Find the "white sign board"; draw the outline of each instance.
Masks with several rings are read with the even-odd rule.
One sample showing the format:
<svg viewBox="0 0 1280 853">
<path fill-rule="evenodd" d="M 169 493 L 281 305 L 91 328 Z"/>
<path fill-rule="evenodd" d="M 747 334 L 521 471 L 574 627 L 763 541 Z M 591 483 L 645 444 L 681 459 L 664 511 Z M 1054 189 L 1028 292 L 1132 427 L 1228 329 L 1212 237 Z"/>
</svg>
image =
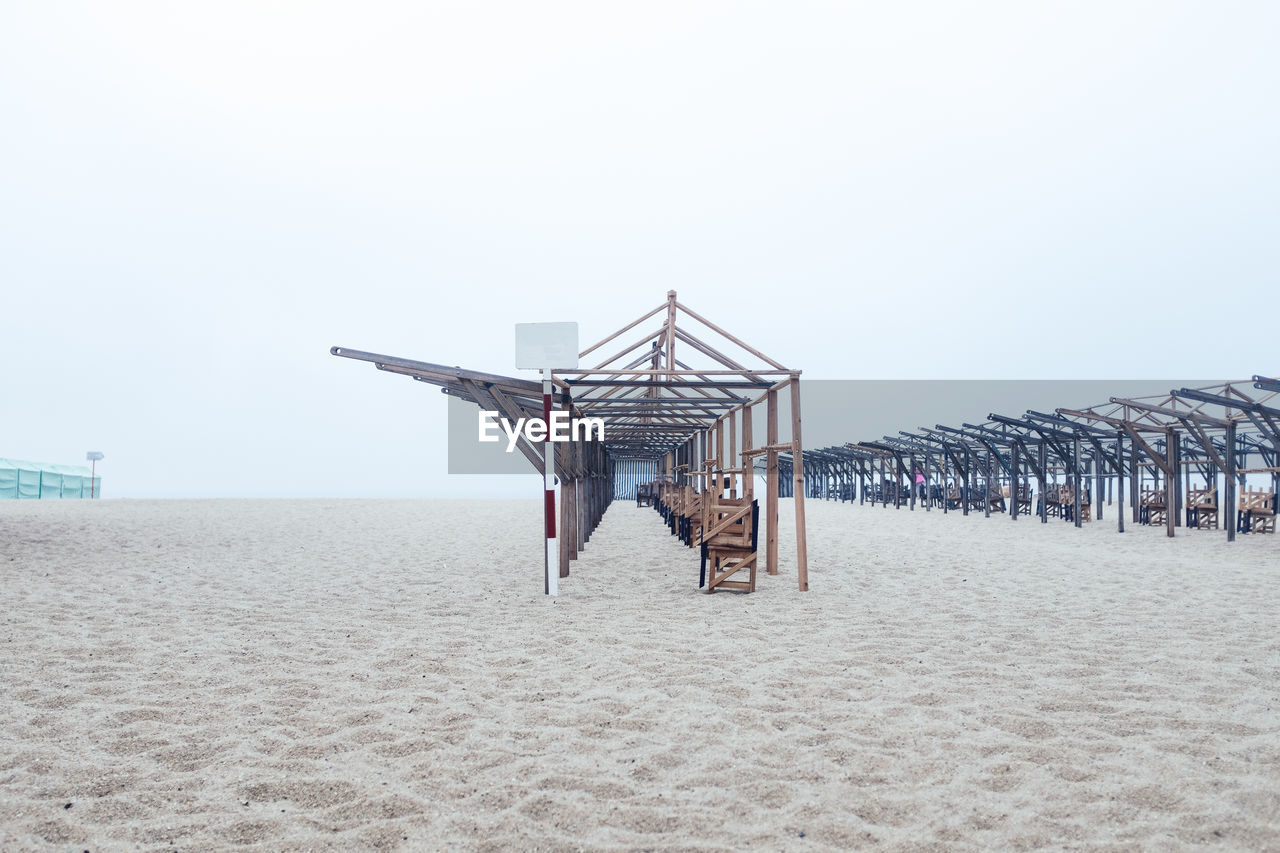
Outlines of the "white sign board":
<svg viewBox="0 0 1280 853">
<path fill-rule="evenodd" d="M 527 323 L 515 324 L 515 365 L 517 369 L 555 370 L 560 369 L 574 369 L 578 367 L 578 324 L 574 322 L 556 322 L 552 323 Z"/>
</svg>

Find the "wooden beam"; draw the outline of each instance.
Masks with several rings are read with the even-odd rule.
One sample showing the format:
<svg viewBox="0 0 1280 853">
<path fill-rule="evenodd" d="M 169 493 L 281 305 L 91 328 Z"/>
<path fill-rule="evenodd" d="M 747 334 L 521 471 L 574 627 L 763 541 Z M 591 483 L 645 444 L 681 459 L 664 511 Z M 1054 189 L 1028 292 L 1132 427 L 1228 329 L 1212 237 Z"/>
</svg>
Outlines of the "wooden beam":
<svg viewBox="0 0 1280 853">
<path fill-rule="evenodd" d="M 591 372 L 600 372 L 598 373 L 613 372 L 605 370 L 610 363 L 619 359 L 641 346 L 649 343 L 662 334 L 663 330 L 661 327 L 653 332 L 646 335 L 639 340 L 613 356 L 598 364 Z"/>
<path fill-rule="evenodd" d="M 474 396 L 479 404 L 490 410 L 500 411 L 513 423 L 523 417 L 522 412 L 507 400 L 505 406 L 495 398 L 493 394 L 479 383 L 471 379 L 463 379 L 462 383 Z M 536 448 L 520 433 L 517 439 L 517 445 L 536 470 L 543 470 L 544 458 L 541 452 Z"/>
<path fill-rule="evenodd" d="M 791 385 L 792 445 L 792 454 L 795 488 L 794 496 L 797 550 L 797 571 L 798 587 L 800 591 L 808 591 L 807 541 L 805 519 L 803 470 L 802 457 L 801 400 L 798 373 L 793 375 Z"/>
<path fill-rule="evenodd" d="M 774 367 L 783 370 L 787 369 L 783 365 L 765 355 L 713 323 L 677 301 L 676 304 L 678 308 L 743 349 Z M 799 375 L 799 371 L 793 371 L 793 375 Z"/>
<path fill-rule="evenodd" d="M 579 353 L 580 359 L 605 344 L 613 340 L 662 311 L 667 307 L 667 303 L 664 302 L 649 312 L 600 341 L 584 350 Z"/>
</svg>

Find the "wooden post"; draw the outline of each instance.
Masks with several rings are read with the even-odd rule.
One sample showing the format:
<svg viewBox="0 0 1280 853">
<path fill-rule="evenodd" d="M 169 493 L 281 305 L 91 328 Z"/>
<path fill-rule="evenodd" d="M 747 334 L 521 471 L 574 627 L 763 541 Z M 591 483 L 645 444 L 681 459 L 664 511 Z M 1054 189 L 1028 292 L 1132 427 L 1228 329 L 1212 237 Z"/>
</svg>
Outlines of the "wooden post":
<svg viewBox="0 0 1280 853">
<path fill-rule="evenodd" d="M 925 481 L 923 485 L 924 491 L 924 500 L 926 513 L 931 512 L 931 497 L 930 470 L 932 466 L 932 459 L 930 454 L 926 450 L 923 461 Z"/>
<path fill-rule="evenodd" d="M 990 518 L 991 493 L 992 481 L 994 477 L 995 462 L 994 455 L 988 447 L 987 478 L 984 487 L 984 518 Z"/>
<path fill-rule="evenodd" d="M 722 463 L 722 468 L 738 468 L 737 443 L 737 416 L 736 411 L 732 410 L 727 415 L 727 426 L 729 441 L 729 449 L 728 464 Z M 731 487 L 729 496 L 732 500 L 738 496 L 738 491 Z M 734 475 L 730 475 L 730 482 L 734 483 Z"/>
<path fill-rule="evenodd" d="M 743 497 L 750 502 L 754 497 L 754 471 L 755 457 L 744 455 L 741 460 L 741 466 L 744 470 L 743 477 Z M 753 449 L 753 419 L 752 404 L 744 407 L 742 411 L 742 449 L 744 454 Z"/>
<path fill-rule="evenodd" d="M 577 493 L 577 480 L 569 480 L 564 483 L 565 504 L 566 508 L 562 519 L 563 535 L 568 539 L 569 557 L 571 561 L 579 559 L 580 541 L 580 532 L 578 520 Z"/>
<path fill-rule="evenodd" d="M 948 455 L 944 446 L 943 450 L 939 457 L 939 487 L 942 497 L 942 510 L 945 516 L 948 512 L 948 487 L 947 483 L 949 466 Z"/>
<path fill-rule="evenodd" d="M 1170 485 L 1171 491 L 1168 501 L 1169 508 L 1173 512 L 1176 503 L 1175 526 L 1179 527 L 1183 525 L 1182 515 L 1183 509 L 1183 493 L 1180 486 L 1181 475 L 1179 470 L 1183 468 L 1181 449 L 1181 435 L 1175 430 L 1170 428 L 1169 440 L 1171 447 L 1171 467 L 1173 474 Z M 1187 467 L 1189 486 L 1189 467 Z"/>
<path fill-rule="evenodd" d="M 586 520 L 587 512 L 585 480 L 581 478 L 574 481 L 572 502 L 574 507 L 575 543 L 579 552 L 584 549 L 589 535 Z"/>
<path fill-rule="evenodd" d="M 1037 476 L 1038 487 L 1040 496 L 1039 507 L 1040 522 L 1047 525 L 1047 497 L 1046 493 L 1047 481 L 1047 453 L 1046 442 L 1042 435 L 1038 449 L 1039 472 Z"/>
<path fill-rule="evenodd" d="M 674 371 L 676 367 L 674 355 L 676 316 L 676 290 L 668 290 L 668 294 L 665 350 L 666 348 L 666 366 L 669 371 Z M 674 374 L 668 372 L 668 380 L 674 380 Z"/>
<path fill-rule="evenodd" d="M 1011 518 L 1016 521 L 1018 517 L 1018 497 L 1019 485 L 1018 481 L 1019 473 L 1019 445 L 1015 442 L 1010 445 L 1011 460 L 1010 491 L 1010 508 L 1009 510 Z"/>
<path fill-rule="evenodd" d="M 558 540 L 558 575 L 562 578 L 568 577 L 570 573 L 570 567 L 571 553 L 569 537 L 567 531 L 567 520 L 570 516 L 569 509 L 570 490 L 567 486 L 560 490 L 559 510 L 562 533 Z"/>
<path fill-rule="evenodd" d="M 1092 456 L 1093 486 L 1092 494 L 1096 508 L 1093 521 L 1103 521 L 1103 506 L 1106 489 L 1106 479 L 1103 464 L 1103 456 L 1096 451 Z"/>
<path fill-rule="evenodd" d="M 1116 446 L 1116 478 L 1115 489 L 1117 496 L 1118 504 L 1116 508 L 1117 512 L 1117 533 L 1125 533 L 1124 520 L 1124 509 L 1123 505 L 1124 489 L 1123 444 L 1123 430 L 1117 427 Z"/>
<path fill-rule="evenodd" d="M 1073 480 L 1073 516 L 1074 526 L 1078 528 L 1082 527 L 1081 511 L 1083 486 L 1081 474 L 1080 459 L 1080 439 L 1077 433 L 1073 440 L 1072 458 Z"/>
<path fill-rule="evenodd" d="M 778 574 L 778 535 L 779 509 L 779 476 L 778 453 L 776 449 L 770 449 L 766 454 L 766 573 L 772 575 Z M 767 394 L 766 447 L 775 448 L 778 443 L 778 390 L 770 389 Z"/>
<path fill-rule="evenodd" d="M 917 466 L 917 462 L 913 453 L 909 458 L 910 462 L 910 471 L 907 477 L 910 490 L 910 497 L 909 510 L 913 512 L 915 508 L 916 498 L 916 479 L 915 474 Z"/>
<path fill-rule="evenodd" d="M 1236 492 L 1237 464 L 1236 445 L 1237 422 L 1231 419 L 1225 431 L 1224 444 L 1226 469 L 1224 473 L 1224 499 L 1219 506 L 1220 517 L 1227 530 L 1227 542 L 1235 542 L 1238 523 Z"/>
<path fill-rule="evenodd" d="M 1166 433 L 1166 463 L 1170 471 L 1165 475 L 1165 499 L 1167 536 L 1171 538 L 1175 537 L 1176 515 L 1176 508 L 1175 497 L 1179 482 L 1176 473 L 1176 455 L 1177 451 L 1174 430 L 1170 427 Z"/>
<path fill-rule="evenodd" d="M 716 452 L 715 456 L 717 472 L 723 471 L 727 467 L 726 463 L 724 434 L 725 430 L 725 421 L 721 419 L 715 422 Z M 723 495 L 723 476 L 720 472 L 716 476 L 715 491 L 717 495 Z"/>
<path fill-rule="evenodd" d="M 1188 464 L 1182 465 L 1185 486 L 1184 493 L 1189 494 L 1191 488 L 1192 466 Z M 1211 462 L 1207 463 L 1211 466 Z"/>
<path fill-rule="evenodd" d="M 795 509 L 798 587 L 800 591 L 808 591 L 807 562 L 807 546 L 803 486 L 801 417 L 801 402 L 799 382 L 799 374 L 793 373 L 791 377 L 792 452 L 796 482 Z"/>
<path fill-rule="evenodd" d="M 1131 520 L 1134 525 L 1138 524 L 1140 519 L 1139 497 L 1140 483 L 1141 478 L 1138 457 L 1138 442 L 1130 440 L 1130 468 L 1129 483 L 1131 514 Z"/>
</svg>

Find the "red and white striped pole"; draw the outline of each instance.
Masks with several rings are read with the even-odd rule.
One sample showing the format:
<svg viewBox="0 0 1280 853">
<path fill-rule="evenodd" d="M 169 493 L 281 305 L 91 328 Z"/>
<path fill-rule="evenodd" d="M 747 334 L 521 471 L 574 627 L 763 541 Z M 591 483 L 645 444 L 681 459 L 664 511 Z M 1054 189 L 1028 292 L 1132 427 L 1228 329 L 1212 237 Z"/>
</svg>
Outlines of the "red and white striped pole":
<svg viewBox="0 0 1280 853">
<path fill-rule="evenodd" d="M 545 542 L 544 593 L 553 596 L 558 595 L 559 561 L 557 543 L 556 508 L 559 498 L 559 483 L 554 471 L 554 446 L 551 441 L 551 418 L 553 387 L 551 369 L 543 369 L 543 419 L 548 428 L 545 440 L 544 460 Z"/>
</svg>

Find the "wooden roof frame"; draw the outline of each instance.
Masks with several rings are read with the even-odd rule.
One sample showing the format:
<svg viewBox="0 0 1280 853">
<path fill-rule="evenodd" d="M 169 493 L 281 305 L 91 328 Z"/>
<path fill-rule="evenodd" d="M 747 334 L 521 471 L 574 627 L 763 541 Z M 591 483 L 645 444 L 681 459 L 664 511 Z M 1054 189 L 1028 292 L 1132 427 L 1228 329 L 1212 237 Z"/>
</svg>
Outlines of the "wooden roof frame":
<svg viewBox="0 0 1280 853">
<path fill-rule="evenodd" d="M 562 481 L 603 476 L 611 458 L 655 459 L 666 476 L 695 482 L 713 469 L 752 472 L 755 455 L 766 456 L 766 573 L 778 574 L 777 544 L 779 453 L 801 458 L 800 370 L 787 367 L 680 302 L 672 289 L 663 303 L 579 352 L 580 365 L 591 353 L 613 353 L 590 366 L 552 371 L 552 380 L 561 397 L 558 403 L 575 418 L 602 418 L 605 440 L 585 454 L 575 444 L 519 441 L 520 450 L 537 471 L 542 472 L 545 447 L 555 447 L 555 471 Z M 380 370 L 401 374 L 440 387 L 443 393 L 495 410 L 511 421 L 543 416 L 543 391 L 539 382 L 334 346 L 332 355 L 373 363 Z M 792 466 L 799 485 L 795 490 L 797 570 L 800 591 L 808 590 L 802 466 Z M 784 444 L 777 439 L 778 393 L 790 389 L 792 439 Z M 767 407 L 768 440 L 765 446 L 753 446 L 750 412 L 761 403 Z M 659 325 L 615 351 L 602 349 L 660 314 Z M 697 368 L 677 355 L 677 346 L 711 361 L 713 367 Z M 709 453 L 713 440 L 721 448 L 727 434 L 732 458 Z M 734 347 L 760 363 L 751 365 L 725 351 Z M 567 566 L 562 559 L 561 575 L 567 575 Z"/>
</svg>

